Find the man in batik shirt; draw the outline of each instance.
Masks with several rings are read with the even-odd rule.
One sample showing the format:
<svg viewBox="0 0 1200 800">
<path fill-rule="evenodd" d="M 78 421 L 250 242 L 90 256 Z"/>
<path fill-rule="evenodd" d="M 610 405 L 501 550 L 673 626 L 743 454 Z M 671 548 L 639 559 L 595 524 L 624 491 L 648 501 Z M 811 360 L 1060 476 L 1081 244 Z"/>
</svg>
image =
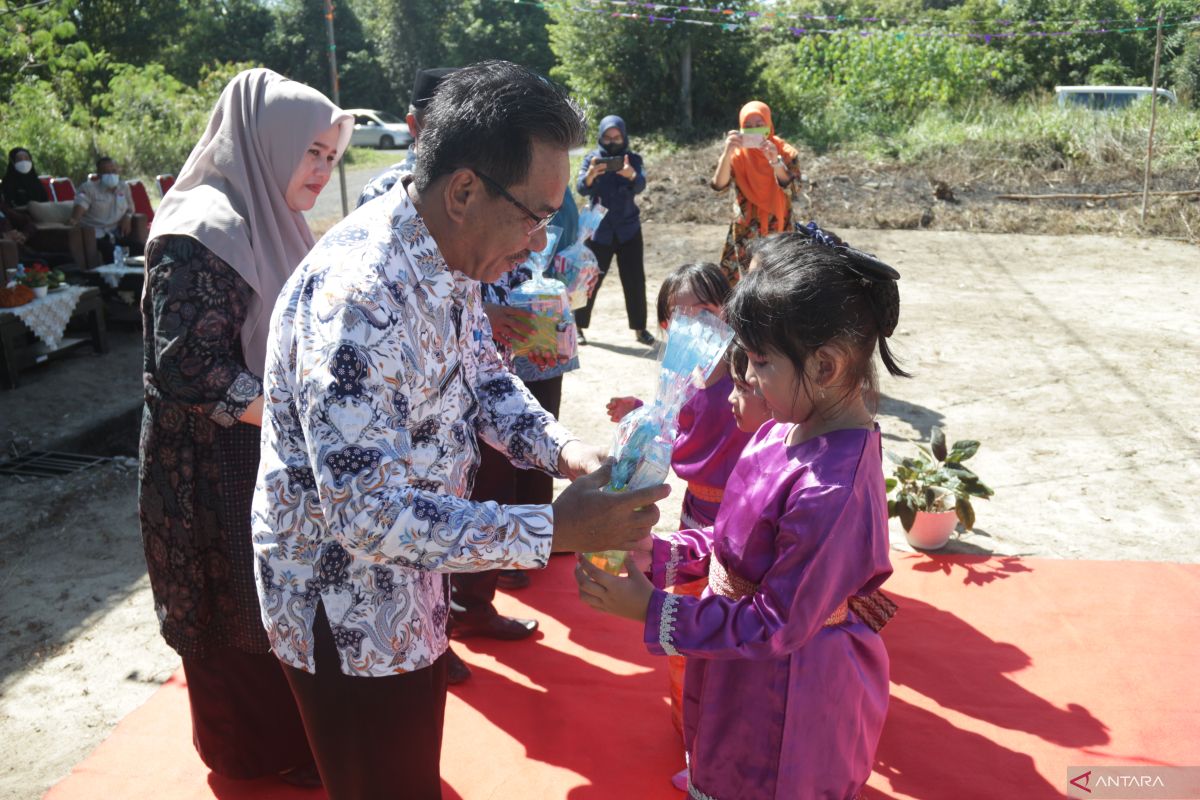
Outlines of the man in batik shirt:
<svg viewBox="0 0 1200 800">
<path fill-rule="evenodd" d="M 582 140 L 582 114 L 561 88 L 534 73 L 506 62 L 489 62 L 464 69 L 444 80 L 427 113 L 414 175 L 380 198 L 365 204 L 326 234 L 286 284 L 276 305 L 266 367 L 262 458 L 252 520 L 260 603 L 272 650 L 283 663 L 330 800 L 382 796 L 440 798 L 439 760 L 446 681 L 447 574 L 491 569 L 544 567 L 551 551 L 630 549 L 646 542 L 666 487 L 616 494 L 602 493 L 609 469 L 599 469 L 602 452 L 573 438 L 502 365 L 480 300 L 479 283 L 494 281 L 545 245 L 544 225 L 561 204 L 568 178 L 568 148 Z M 518 465 L 576 479 L 553 504 L 507 506 L 467 500 L 478 461 L 478 436 Z"/>
</svg>

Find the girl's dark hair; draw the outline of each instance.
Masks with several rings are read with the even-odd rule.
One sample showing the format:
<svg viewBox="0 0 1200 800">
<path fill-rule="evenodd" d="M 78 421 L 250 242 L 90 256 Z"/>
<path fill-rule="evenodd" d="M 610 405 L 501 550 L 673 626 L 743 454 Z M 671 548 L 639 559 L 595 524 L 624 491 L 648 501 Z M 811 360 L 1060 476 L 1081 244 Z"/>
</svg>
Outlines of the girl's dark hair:
<svg viewBox="0 0 1200 800">
<path fill-rule="evenodd" d="M 735 383 L 744 384 L 748 384 L 747 375 L 748 357 L 745 350 L 735 341 L 726 351 L 725 358 L 731 377 Z"/>
<path fill-rule="evenodd" d="M 710 262 L 696 262 L 683 265 L 669 274 L 660 287 L 657 299 L 657 315 L 660 326 L 667 324 L 670 318 L 672 297 L 681 290 L 690 289 L 701 303 L 720 307 L 724 306 L 732 290 L 731 284 L 723 271 L 717 265 Z"/>
<path fill-rule="evenodd" d="M 825 344 L 842 344 L 853 354 L 847 397 L 857 385 L 862 387 L 872 408 L 879 393 L 872 354 L 877 349 L 887 371 L 894 376 L 912 377 L 899 366 L 886 341 L 895 330 L 899 316 L 899 295 L 896 283 L 897 273 L 871 256 L 849 248 L 822 245 L 801 234 L 785 233 L 763 240 L 754 249 L 760 267 L 742 278 L 725 307 L 727 320 L 736 334 L 736 343 L 747 351 L 763 354 L 774 350 L 791 360 L 804 382 L 805 364 L 810 355 Z"/>
</svg>

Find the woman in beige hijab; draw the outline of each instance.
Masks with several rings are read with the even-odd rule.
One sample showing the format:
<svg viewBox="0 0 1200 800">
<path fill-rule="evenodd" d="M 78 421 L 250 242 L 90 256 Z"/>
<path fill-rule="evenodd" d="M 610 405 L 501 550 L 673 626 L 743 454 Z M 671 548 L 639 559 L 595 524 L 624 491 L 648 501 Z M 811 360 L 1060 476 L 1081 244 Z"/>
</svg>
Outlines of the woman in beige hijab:
<svg viewBox="0 0 1200 800">
<path fill-rule="evenodd" d="M 158 211 L 146 252 L 146 279 L 143 300 L 145 402 L 140 443 L 139 512 L 145 552 L 162 636 L 181 655 L 188 686 L 196 749 L 210 769 L 226 777 L 242 779 L 278 774 L 290 782 L 313 785 L 318 781 L 299 715 L 278 660 L 269 651 L 254 583 L 250 527 L 251 500 L 258 467 L 263 369 L 270 316 L 280 288 L 315 242 L 302 213 L 312 208 L 349 140 L 352 119 L 318 92 L 262 68 L 239 73 L 223 91 L 205 132 Z"/>
</svg>

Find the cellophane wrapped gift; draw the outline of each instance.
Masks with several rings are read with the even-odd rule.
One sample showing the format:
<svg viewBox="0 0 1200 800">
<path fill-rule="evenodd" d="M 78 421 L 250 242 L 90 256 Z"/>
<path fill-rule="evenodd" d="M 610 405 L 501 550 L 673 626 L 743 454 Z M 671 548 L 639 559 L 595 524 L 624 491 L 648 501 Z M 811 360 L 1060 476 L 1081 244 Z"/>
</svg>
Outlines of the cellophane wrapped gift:
<svg viewBox="0 0 1200 800">
<path fill-rule="evenodd" d="M 563 282 L 568 291 L 572 310 L 585 307 L 599 280 L 600 272 L 596 256 L 585 244 L 595 233 L 607 212 L 605 207 L 597 203 L 580 211 L 578 225 L 578 237 L 575 242 L 558 253 L 553 260 L 553 276 Z"/>
<path fill-rule="evenodd" d="M 672 451 L 677 432 L 677 417 L 684 404 L 701 389 L 720 361 L 733 338 L 733 332 L 722 320 L 707 310 L 681 308 L 674 311 L 668 328 L 666 345 L 663 351 L 656 397 L 652 404 L 639 407 L 625 416 L 618 426 L 612 450 L 614 461 L 607 491 L 634 490 L 663 483 L 669 471 Z M 625 551 L 602 551 L 585 555 L 591 562 L 615 575 L 619 572 L 625 557 Z"/>
<path fill-rule="evenodd" d="M 514 356 L 528 356 L 538 353 L 555 353 L 567 357 L 576 351 L 575 330 L 567 290 L 563 283 L 543 273 L 552 256 L 557 239 L 557 228 L 547 229 L 547 246 L 541 251 L 531 255 L 528 262 L 532 275 L 530 279 L 520 284 L 508 293 L 509 306 L 532 312 L 534 333 L 526 339 L 512 344 L 511 351 Z"/>
</svg>

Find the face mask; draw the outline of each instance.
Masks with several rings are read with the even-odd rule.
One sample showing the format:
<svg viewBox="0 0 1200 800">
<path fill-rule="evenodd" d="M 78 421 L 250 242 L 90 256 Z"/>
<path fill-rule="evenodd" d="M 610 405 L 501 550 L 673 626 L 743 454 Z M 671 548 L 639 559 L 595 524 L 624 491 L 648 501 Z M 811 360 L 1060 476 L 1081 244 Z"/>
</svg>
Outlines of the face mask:
<svg viewBox="0 0 1200 800">
<path fill-rule="evenodd" d="M 100 176 L 101 185 L 106 188 L 116 188 L 119 182 L 119 174 L 108 173 Z"/>
<path fill-rule="evenodd" d="M 32 161 L 23 161 L 15 162 L 14 167 L 17 172 L 23 174 L 28 174 L 32 169 Z"/>
<path fill-rule="evenodd" d="M 624 140 L 620 142 L 608 142 L 602 143 L 602 147 L 607 154 L 614 155 L 621 153 L 624 149 L 625 145 Z"/>
</svg>

